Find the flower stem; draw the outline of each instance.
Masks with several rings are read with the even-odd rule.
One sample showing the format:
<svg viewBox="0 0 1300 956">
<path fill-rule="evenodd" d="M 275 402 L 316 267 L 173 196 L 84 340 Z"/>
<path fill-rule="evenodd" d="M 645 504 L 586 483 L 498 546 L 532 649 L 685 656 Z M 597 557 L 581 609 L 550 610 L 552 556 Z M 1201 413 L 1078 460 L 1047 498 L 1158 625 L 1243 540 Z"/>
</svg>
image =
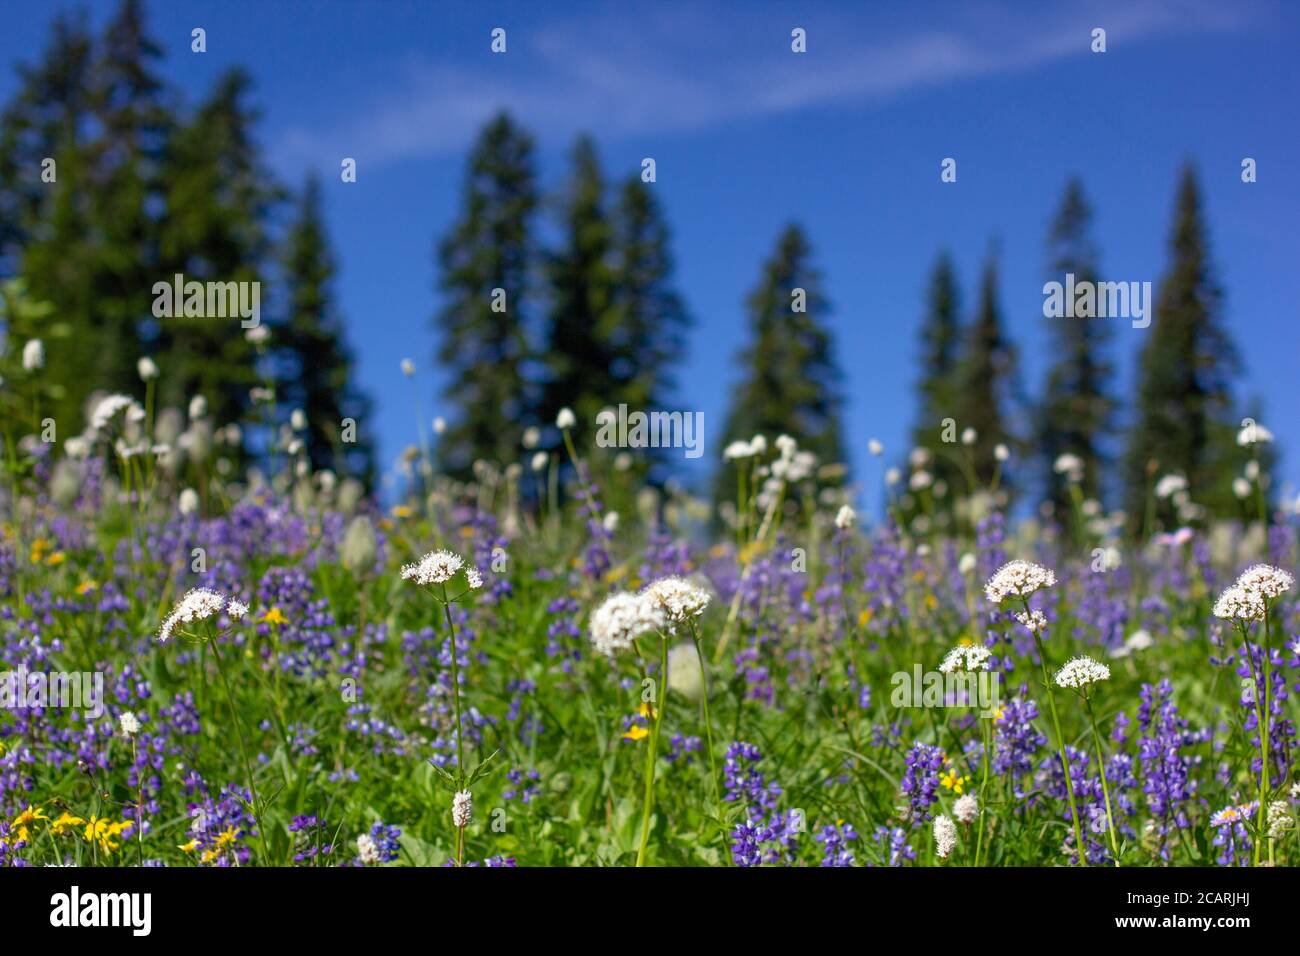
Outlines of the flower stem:
<svg viewBox="0 0 1300 956">
<path fill-rule="evenodd" d="M 1064 739 L 1061 729 L 1054 701 L 1054 696 L 1047 667 L 1044 649 L 1039 635 L 1035 630 L 1034 638 L 1040 660 L 1040 664 L 1048 701 L 1050 715 L 1057 738 L 1059 754 L 1066 786 L 1068 802 L 1070 807 L 1079 866 L 1087 866 L 1086 850 L 1075 800 Z"/>
<path fill-rule="evenodd" d="M 212 647 L 218 670 L 227 698 L 236 730 L 239 747 L 252 801 L 252 812 L 267 865 L 270 865 L 270 856 L 266 840 L 265 828 L 262 821 L 262 807 L 248 755 L 247 746 L 243 730 L 215 635 L 209 643 Z"/>
<path fill-rule="evenodd" d="M 713 744 L 709 706 L 709 684 L 699 634 L 693 620 L 690 626 L 701 677 L 702 687 L 703 719 L 705 726 L 705 740 L 711 778 L 717 809 L 717 821 L 724 849 L 724 862 L 727 858 L 726 849 L 725 810 L 717 770 Z"/>
<path fill-rule="evenodd" d="M 461 712 L 459 689 L 458 654 L 455 628 L 445 583 L 442 588 L 443 594 L 443 605 L 449 633 L 452 673 L 453 696 L 456 725 L 456 738 L 457 772 L 459 779 L 463 782 L 465 773 L 463 755 Z M 456 855 L 457 866 L 463 866 L 464 835 L 463 828 L 458 828 Z"/>
<path fill-rule="evenodd" d="M 667 696 L 667 640 L 661 634 L 660 639 L 661 649 L 659 679 L 656 685 L 659 689 L 655 701 L 655 717 L 646 762 L 644 775 L 645 783 L 643 805 L 643 816 L 640 840 L 635 866 L 642 867 L 644 863 L 654 802 L 654 787 L 660 729 Z"/>
<path fill-rule="evenodd" d="M 1112 809 L 1104 763 L 1104 750 L 1096 719 L 1089 698 L 1085 695 L 1084 702 L 1091 723 L 1096 750 L 1106 809 L 1109 834 L 1115 864 L 1118 868 L 1120 853 L 1114 823 Z"/>
</svg>

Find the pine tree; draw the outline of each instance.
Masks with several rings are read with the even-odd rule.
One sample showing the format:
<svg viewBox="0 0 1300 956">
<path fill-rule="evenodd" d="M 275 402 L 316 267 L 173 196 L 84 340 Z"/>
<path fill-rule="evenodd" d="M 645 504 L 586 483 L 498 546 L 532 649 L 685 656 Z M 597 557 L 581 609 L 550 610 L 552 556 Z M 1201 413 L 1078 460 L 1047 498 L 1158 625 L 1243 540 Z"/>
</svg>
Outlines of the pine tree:
<svg viewBox="0 0 1300 956">
<path fill-rule="evenodd" d="M 823 464 L 844 464 L 840 422 L 842 376 L 835 359 L 832 338 L 824 323 L 830 307 L 822 292 L 820 274 L 813 266 L 811 248 L 801 227 L 792 223 L 779 235 L 773 255 L 763 265 L 759 283 L 747 301 L 750 318 L 750 341 L 739 357 L 743 378 L 734 391 L 719 447 L 762 433 L 770 441 L 782 432 L 796 439 L 801 448 L 815 453 Z M 715 501 L 734 500 L 737 485 L 734 465 L 724 461 L 716 476 Z"/>
<path fill-rule="evenodd" d="M 1104 353 L 1110 335 L 1106 317 L 1049 318 L 1053 353 L 1057 358 L 1047 374 L 1036 426 L 1041 466 L 1045 476 L 1046 496 L 1059 520 L 1064 518 L 1070 506 L 1066 476 L 1054 470 L 1058 457 L 1067 454 L 1077 457 L 1083 464 L 1081 491 L 1086 498 L 1101 500 L 1103 494 L 1102 477 L 1109 461 L 1104 446 L 1114 413 L 1114 403 L 1108 392 L 1113 370 Z M 1048 235 L 1048 280 L 1065 284 L 1067 274 L 1074 274 L 1076 285 L 1098 281 L 1097 257 L 1090 235 L 1092 212 L 1077 178 L 1071 178 Z"/>
<path fill-rule="evenodd" d="M 265 225 L 281 192 L 263 166 L 251 132 L 257 116 L 244 102 L 251 82 L 243 71 L 233 70 L 222 76 L 211 96 L 173 136 L 166 162 L 167 206 L 161 244 L 161 280 L 168 281 L 175 274 L 183 274 L 186 281 L 258 282 L 263 306 L 266 302 L 264 277 L 271 249 Z M 254 352 L 239 317 L 186 317 L 178 315 L 158 319 L 157 346 L 163 368 L 159 392 L 161 403 L 182 407 L 195 395 L 205 396 L 214 423 L 240 422 L 249 404 L 249 392 L 259 381 Z"/>
<path fill-rule="evenodd" d="M 121 330 L 108 321 L 121 315 L 118 304 L 101 298 L 101 278 L 106 254 L 129 260 L 140 251 L 109 249 L 100 238 L 102 210 L 97 199 L 105 150 L 97 134 L 96 112 L 104 103 L 95 83 L 105 72 L 96 64 L 96 44 L 81 27 L 61 17 L 55 21 L 50 43 L 37 66 L 19 68 L 19 89 L 0 120 L 0 272 L 23 277 L 28 296 L 53 307 L 39 332 L 46 349 L 44 412 L 55 419 L 61 436 L 73 434 L 84 425 L 83 404 L 90 391 L 98 387 L 123 390 L 129 387 L 119 362 L 105 360 L 121 350 Z"/>
<path fill-rule="evenodd" d="M 1185 167 L 1178 187 L 1168 269 L 1159 286 L 1154 318 L 1139 359 L 1137 416 L 1130 433 L 1126 461 L 1126 508 L 1135 528 L 1143 525 L 1151 480 L 1161 474 L 1180 474 L 1187 479 L 1192 501 L 1225 514 L 1236 507 L 1231 494 L 1232 468 L 1229 460 L 1235 456 L 1232 386 L 1239 369 L 1238 355 L 1222 322 L 1222 294 L 1210 261 L 1200 193 L 1193 168 Z"/>
<path fill-rule="evenodd" d="M 936 483 L 941 481 L 955 492 L 963 483 L 961 469 L 952 457 L 953 449 L 942 441 L 944 419 L 961 419 L 963 415 L 963 400 L 960 393 L 959 362 L 962 341 L 960 293 L 956 273 L 950 256 L 945 252 L 939 256 L 932 272 L 927 298 L 927 311 L 920 330 L 921 375 L 917 385 L 918 410 L 913 432 L 913 445 L 928 450 L 932 456 L 932 469 Z M 952 501 L 952 494 L 941 500 Z"/>
<path fill-rule="evenodd" d="M 670 248 L 670 231 L 650 187 L 634 175 L 623 184 L 615 211 L 613 240 L 615 275 L 611 344 L 614 358 L 611 364 L 614 391 L 610 404 L 625 403 L 630 409 L 651 410 L 666 408 L 674 385 L 673 367 L 684 355 L 690 318 L 681 298 L 672 285 L 673 260 Z M 662 478 L 662 465 L 669 453 L 663 449 L 650 449 L 649 454 L 661 467 L 651 469 L 652 477 Z"/>
<path fill-rule="evenodd" d="M 528 354 L 527 327 L 530 275 L 536 260 L 533 220 L 538 203 L 532 138 L 503 113 L 484 127 L 468 161 L 461 217 L 439 245 L 440 287 L 446 302 L 435 321 L 443 336 L 437 357 L 452 373 L 443 397 L 457 410 L 438 446 L 444 469 L 466 477 L 475 459 L 510 462 L 520 455 L 522 430 L 535 422 L 537 395 L 524 375 Z"/>
<path fill-rule="evenodd" d="M 975 428 L 976 441 L 969 449 L 976 479 L 982 485 L 989 485 L 998 466 L 995 451 L 999 444 L 1012 445 L 1014 436 L 1007 425 L 1006 416 L 1015 392 L 1016 351 L 1003 329 L 997 291 L 997 268 L 995 258 L 990 254 L 983 270 L 976 313 L 967 331 L 959 372 L 961 403 L 961 414 L 955 417 L 961 429 Z"/>
<path fill-rule="evenodd" d="M 374 454 L 369 427 L 370 401 L 353 382 L 353 361 L 331 290 L 335 267 L 320 209 L 320 183 L 312 176 L 303 188 L 294 220 L 284 240 L 281 252 L 281 273 L 288 312 L 274 334 L 278 398 L 283 408 L 303 410 L 308 426 L 299 436 L 306 442 L 308 456 L 315 469 L 329 468 L 368 482 L 373 478 Z M 343 420 L 351 418 L 356 425 L 356 442 L 344 443 Z"/>
<path fill-rule="evenodd" d="M 580 428 L 595 428 L 595 417 L 602 408 L 617 403 L 618 385 L 614 370 L 617 353 L 613 341 L 617 321 L 615 309 L 616 273 L 612 258 L 612 229 L 603 202 L 604 185 L 594 146 L 589 138 L 579 138 L 573 152 L 573 173 L 567 190 L 561 201 L 561 243 L 548 257 L 549 305 L 547 362 L 549 366 L 542 407 L 543 421 L 552 422 L 560 409 L 567 406 L 575 411 Z"/>
</svg>

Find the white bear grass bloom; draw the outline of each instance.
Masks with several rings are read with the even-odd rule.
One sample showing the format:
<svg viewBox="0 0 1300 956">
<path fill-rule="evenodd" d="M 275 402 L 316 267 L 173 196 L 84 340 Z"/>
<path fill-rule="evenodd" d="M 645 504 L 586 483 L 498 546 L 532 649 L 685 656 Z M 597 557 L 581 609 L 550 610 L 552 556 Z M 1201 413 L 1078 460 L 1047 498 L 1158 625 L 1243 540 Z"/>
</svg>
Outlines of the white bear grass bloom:
<svg viewBox="0 0 1300 956">
<path fill-rule="evenodd" d="M 997 604 L 1009 596 L 1028 597 L 1039 590 L 1056 585 L 1056 577 L 1053 570 L 1032 562 L 1021 560 L 1014 560 L 1005 564 L 990 578 L 985 587 L 985 594 L 990 602 Z"/>
<path fill-rule="evenodd" d="M 124 711 L 119 717 L 119 727 L 123 736 L 128 739 L 132 739 L 139 734 L 141 727 L 138 717 L 132 711 Z"/>
<path fill-rule="evenodd" d="M 1054 683 L 1063 688 L 1081 690 L 1110 678 L 1110 670 L 1107 665 L 1086 656 L 1079 656 L 1068 661 L 1056 674 Z"/>
</svg>

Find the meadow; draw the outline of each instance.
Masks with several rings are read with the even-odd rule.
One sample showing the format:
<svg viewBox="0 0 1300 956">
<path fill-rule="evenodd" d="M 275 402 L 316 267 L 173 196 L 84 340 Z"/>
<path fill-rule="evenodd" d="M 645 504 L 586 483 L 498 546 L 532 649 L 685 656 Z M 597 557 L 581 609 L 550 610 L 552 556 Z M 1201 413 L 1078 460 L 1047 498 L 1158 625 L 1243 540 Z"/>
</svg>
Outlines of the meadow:
<svg viewBox="0 0 1300 956">
<path fill-rule="evenodd" d="M 948 528 L 903 515 L 935 504 L 926 453 L 912 454 L 908 476 L 881 467 L 863 483 L 889 504 L 871 521 L 789 437 L 761 436 L 725 449 L 740 474 L 736 501 L 715 517 L 683 489 L 649 484 L 639 458 L 597 444 L 568 410 L 505 466 L 480 462 L 470 483 L 441 476 L 419 452 L 409 454 L 411 494 L 383 509 L 353 480 L 310 467 L 290 422 L 270 449 L 247 449 L 239 429 L 216 428 L 199 400 L 166 436 L 150 408 L 126 396 L 99 396 L 76 438 L 8 444 L 0 570 L 0 650 L 9 693 L 0 714 L 0 866 L 1072 866 L 1288 865 L 1300 859 L 1293 757 L 1300 618 L 1291 572 L 1297 565 L 1297 517 L 1259 502 L 1261 520 L 1211 520 L 1176 526 L 1177 481 L 1152 481 L 1149 506 L 1159 532 L 1134 540 L 1114 518 L 1076 494 L 1076 532 L 1005 511 L 996 488 L 967 488 Z M 12 675 L 102 674 L 102 713 L 16 695 Z M 1238 443 L 1245 466 L 1263 441 L 1262 427 Z"/>
</svg>

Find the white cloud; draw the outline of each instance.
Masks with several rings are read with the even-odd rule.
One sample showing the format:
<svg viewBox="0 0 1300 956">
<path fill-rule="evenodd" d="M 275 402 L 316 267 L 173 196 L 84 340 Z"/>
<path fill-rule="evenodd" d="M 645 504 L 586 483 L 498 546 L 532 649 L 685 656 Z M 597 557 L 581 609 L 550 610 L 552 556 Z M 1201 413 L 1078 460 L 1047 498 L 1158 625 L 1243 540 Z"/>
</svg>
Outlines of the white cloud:
<svg viewBox="0 0 1300 956">
<path fill-rule="evenodd" d="M 281 160 L 315 160 L 318 156 L 363 155 L 369 165 L 461 151 L 488 117 L 505 107 L 546 141 L 566 139 L 580 129 L 607 136 L 692 129 L 806 108 L 877 101 L 987 75 L 1024 72 L 1063 58 L 1089 56 L 1090 29 L 1105 27 L 1111 56 L 1138 42 L 1181 33 L 1218 32 L 1237 28 L 1255 17 L 1250 4 L 1227 7 L 1206 0 L 1099 2 L 1034 6 L 994 4 L 920 7 L 933 15 L 929 25 L 906 32 L 841 12 L 827 14 L 813 7 L 778 16 L 769 11 L 738 18 L 734 8 L 658 7 L 653 14 L 606 11 L 511 36 L 510 53 L 472 64 L 433 65 L 417 59 L 402 69 L 362 113 L 323 131 L 291 127 L 272 148 Z M 797 56 L 788 51 L 791 25 L 808 28 L 809 53 Z"/>
</svg>

